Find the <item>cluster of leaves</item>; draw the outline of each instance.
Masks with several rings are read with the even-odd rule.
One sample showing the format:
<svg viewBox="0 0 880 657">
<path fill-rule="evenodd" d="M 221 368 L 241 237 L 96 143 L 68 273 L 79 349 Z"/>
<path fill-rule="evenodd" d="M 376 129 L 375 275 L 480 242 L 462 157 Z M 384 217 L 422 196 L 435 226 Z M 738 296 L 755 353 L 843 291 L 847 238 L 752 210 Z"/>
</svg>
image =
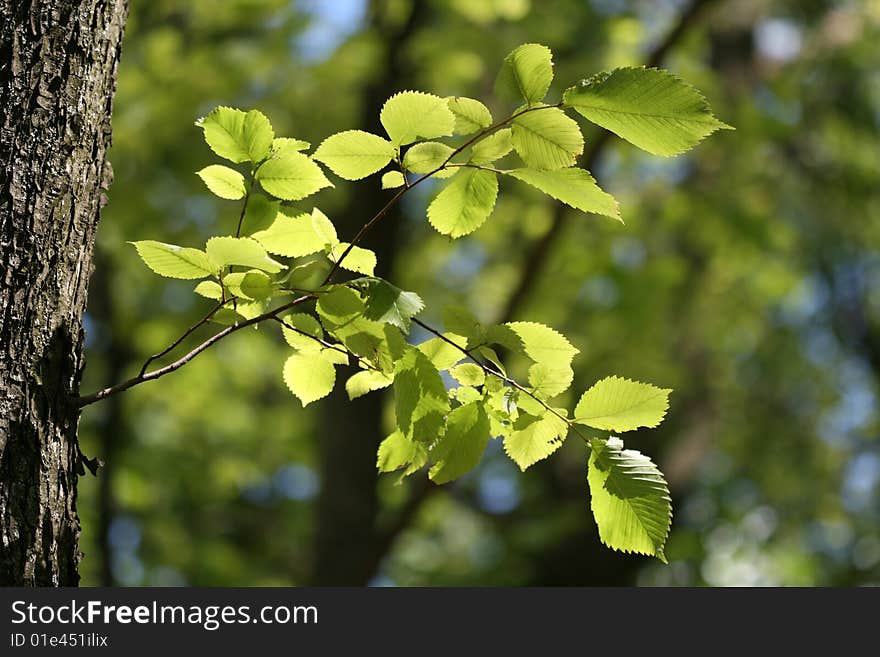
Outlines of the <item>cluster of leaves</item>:
<svg viewBox="0 0 880 657">
<path fill-rule="evenodd" d="M 197 172 L 210 191 L 221 198 L 243 202 L 234 235 L 210 237 L 204 250 L 148 241 L 133 243 L 143 260 L 155 273 L 172 278 L 201 279 L 194 292 L 217 302 L 207 319 L 233 325 L 274 320 L 293 351 L 283 366 L 283 380 L 304 406 L 331 393 L 339 365 L 357 368 L 344 385 L 351 399 L 392 386 L 397 429 L 380 444 L 377 465 L 381 472 L 401 472 L 401 479 L 427 466 L 429 477 L 438 484 L 452 481 L 476 467 L 490 439 L 502 439 L 506 453 L 523 470 L 554 453 L 572 431 L 581 437 L 589 450 L 588 483 L 601 541 L 616 549 L 664 557 L 663 549 L 671 521 L 671 500 L 662 474 L 646 456 L 625 448 L 618 436 L 587 436 L 581 426 L 616 434 L 659 424 L 667 411 L 669 390 L 613 376 L 599 381 L 582 395 L 572 413 L 554 403 L 573 383 L 572 361 L 578 350 L 562 335 L 541 323 L 515 322 L 484 326 L 464 307 L 446 308 L 443 312 L 444 333 L 415 318 L 424 308 L 420 297 L 374 275 L 376 255 L 358 244 L 368 228 L 410 189 L 428 179 L 446 180 L 426 209 L 428 220 L 437 231 L 456 239 L 474 231 L 488 219 L 495 205 L 501 175 L 521 181 L 576 209 L 620 220 L 618 205 L 575 160 L 585 145 L 579 124 L 565 113 L 569 109 L 649 152 L 667 156 L 686 151 L 716 129 L 727 127 L 713 116 L 703 96 L 680 79 L 657 69 L 625 68 L 598 75 L 566 90 L 557 104 L 544 102 L 553 78 L 552 53 L 544 46 L 526 43 L 506 57 L 495 86 L 498 97 L 519 106 L 497 122 L 483 102 L 406 90 L 387 99 L 379 117 L 388 137 L 353 129 L 328 136 L 310 156 L 308 142 L 276 136 L 268 119 L 259 112 L 220 107 L 198 122 L 212 151 L 245 171 L 216 163 Z M 398 190 L 350 244 L 340 241 L 331 220 L 317 208 L 298 209 L 296 204 L 331 184 L 320 164 L 345 180 L 358 180 L 382 172 L 381 186 Z M 528 364 L 522 384 L 509 375 L 501 356 Z M 415 346 L 407 338 L 413 321 L 435 336 Z M 344 282 L 333 282 L 340 267 L 358 275 Z"/>
</svg>

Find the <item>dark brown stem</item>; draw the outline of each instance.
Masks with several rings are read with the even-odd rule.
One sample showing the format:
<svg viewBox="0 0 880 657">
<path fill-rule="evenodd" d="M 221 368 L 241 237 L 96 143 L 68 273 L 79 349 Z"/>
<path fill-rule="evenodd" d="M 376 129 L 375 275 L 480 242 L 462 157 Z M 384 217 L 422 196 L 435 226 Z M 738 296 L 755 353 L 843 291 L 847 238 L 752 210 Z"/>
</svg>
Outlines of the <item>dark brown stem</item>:
<svg viewBox="0 0 880 657">
<path fill-rule="evenodd" d="M 96 392 L 90 395 L 77 397 L 76 402 L 80 408 L 102 400 L 148 381 L 155 380 L 184 366 L 205 350 L 229 335 L 249 326 L 255 325 L 267 320 L 276 318 L 278 314 L 292 307 L 313 299 L 312 295 L 308 295 L 296 299 L 276 309 L 228 327 L 204 341 L 181 358 L 166 366 L 150 372 L 141 374 L 121 383 Z"/>
</svg>

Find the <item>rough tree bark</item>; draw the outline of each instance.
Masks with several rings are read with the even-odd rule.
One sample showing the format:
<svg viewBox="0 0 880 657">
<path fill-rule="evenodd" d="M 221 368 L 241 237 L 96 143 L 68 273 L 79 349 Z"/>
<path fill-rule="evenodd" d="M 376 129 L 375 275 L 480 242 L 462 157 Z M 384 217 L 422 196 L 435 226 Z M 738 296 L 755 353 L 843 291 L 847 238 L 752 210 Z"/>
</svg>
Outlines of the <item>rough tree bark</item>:
<svg viewBox="0 0 880 657">
<path fill-rule="evenodd" d="M 94 237 L 105 190 L 112 176 L 104 154 L 110 142 L 111 107 L 128 0 L 0 0 L 0 291 L 0 567 L 0 585 L 76 585 L 77 581 L 79 523 L 76 511 L 77 476 L 82 469 L 77 442 L 78 409 L 75 403 L 82 368 L 83 316 L 91 270 Z"/>
</svg>

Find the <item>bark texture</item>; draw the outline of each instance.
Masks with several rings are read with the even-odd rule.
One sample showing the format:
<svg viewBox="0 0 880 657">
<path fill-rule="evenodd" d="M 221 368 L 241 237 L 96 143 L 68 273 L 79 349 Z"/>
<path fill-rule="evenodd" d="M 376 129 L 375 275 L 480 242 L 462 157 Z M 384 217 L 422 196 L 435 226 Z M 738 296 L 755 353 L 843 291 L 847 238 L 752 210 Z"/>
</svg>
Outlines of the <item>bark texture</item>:
<svg viewBox="0 0 880 657">
<path fill-rule="evenodd" d="M 82 470 L 76 436 L 79 413 L 75 403 L 82 368 L 83 318 L 99 211 L 112 175 L 104 154 L 110 142 L 111 107 L 128 0 L 0 0 L 0 261 L 0 585 L 75 585 L 77 581 L 79 523 L 76 511 L 77 472 Z"/>
</svg>

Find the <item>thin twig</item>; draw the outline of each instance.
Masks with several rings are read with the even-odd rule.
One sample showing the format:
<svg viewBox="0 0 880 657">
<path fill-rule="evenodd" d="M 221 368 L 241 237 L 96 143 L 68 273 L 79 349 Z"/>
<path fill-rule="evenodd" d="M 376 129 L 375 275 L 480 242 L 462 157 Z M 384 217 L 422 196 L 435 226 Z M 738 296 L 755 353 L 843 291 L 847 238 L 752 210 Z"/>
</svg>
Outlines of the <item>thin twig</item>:
<svg viewBox="0 0 880 657">
<path fill-rule="evenodd" d="M 315 298 L 313 295 L 308 295 L 296 299 L 276 309 L 228 327 L 204 341 L 181 358 L 166 366 L 150 372 L 141 374 L 119 384 L 101 390 L 89 395 L 81 396 L 76 399 L 77 406 L 81 408 L 149 381 L 155 380 L 184 366 L 205 350 L 229 335 L 249 326 L 255 325 L 267 320 L 276 318 L 278 314 L 290 308 Z"/>
<path fill-rule="evenodd" d="M 364 365 L 369 369 L 379 372 L 381 371 L 364 358 L 356 354 L 340 343 L 332 343 L 317 337 L 290 324 L 280 317 L 276 316 L 272 318 L 286 328 L 306 337 L 310 338 L 320 344 L 325 348 L 337 351 L 346 355 L 354 357 L 358 362 Z"/>
<path fill-rule="evenodd" d="M 179 337 L 172 343 L 162 351 L 152 355 L 144 363 L 138 375 L 143 376 L 151 363 L 156 360 L 163 357 L 174 349 L 197 329 L 209 321 L 229 300 L 220 300 L 208 313 L 197 322 L 191 326 Z"/>
</svg>

